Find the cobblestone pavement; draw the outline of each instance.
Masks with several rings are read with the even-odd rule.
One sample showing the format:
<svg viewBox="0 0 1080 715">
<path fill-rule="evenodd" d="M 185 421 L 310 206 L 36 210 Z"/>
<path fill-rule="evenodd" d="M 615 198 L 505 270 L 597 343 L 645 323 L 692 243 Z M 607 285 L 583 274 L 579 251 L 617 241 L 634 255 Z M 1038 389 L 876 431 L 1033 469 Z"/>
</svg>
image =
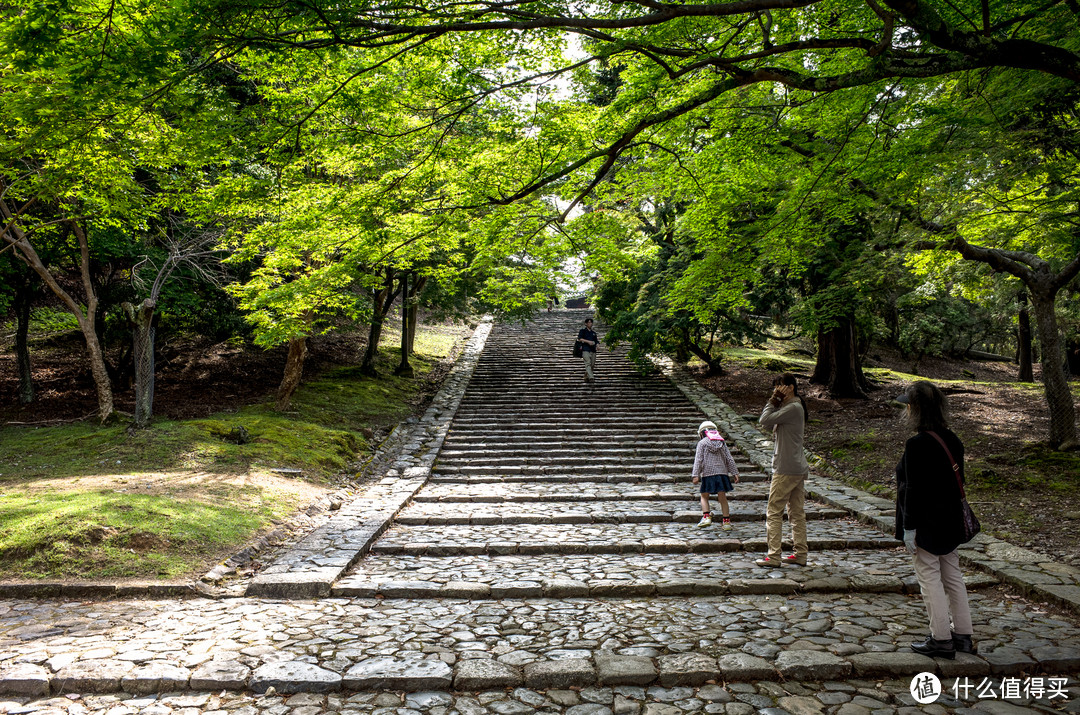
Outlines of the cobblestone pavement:
<svg viewBox="0 0 1080 715">
<path fill-rule="evenodd" d="M 889 536 L 891 504 L 816 473 L 811 477 L 810 565 L 763 570 L 752 562 L 764 549 L 762 517 L 771 444 L 754 426 L 669 365 L 661 366 L 671 378 L 638 376 L 619 353 L 600 353 L 596 388 L 585 387 L 568 345 L 583 315 L 566 310 L 525 325 L 481 326 L 432 407 L 402 441 L 408 448 L 382 479 L 358 492 L 311 535 L 278 555 L 254 580 L 218 590 L 217 598 L 88 601 L 76 598 L 0 601 L 0 713 L 146 715 L 373 713 L 403 715 L 553 714 L 566 715 L 733 713 L 1080 712 L 1080 621 L 1001 588 L 1006 582 L 1065 608 L 1079 603 L 1080 571 L 983 536 L 964 549 L 979 654 L 948 661 L 916 656 L 907 645 L 926 636 L 926 619 L 908 557 Z M 687 480 L 697 423 L 708 416 L 727 434 L 744 478 L 732 497 L 733 529 L 698 528 L 696 498 Z"/>
</svg>

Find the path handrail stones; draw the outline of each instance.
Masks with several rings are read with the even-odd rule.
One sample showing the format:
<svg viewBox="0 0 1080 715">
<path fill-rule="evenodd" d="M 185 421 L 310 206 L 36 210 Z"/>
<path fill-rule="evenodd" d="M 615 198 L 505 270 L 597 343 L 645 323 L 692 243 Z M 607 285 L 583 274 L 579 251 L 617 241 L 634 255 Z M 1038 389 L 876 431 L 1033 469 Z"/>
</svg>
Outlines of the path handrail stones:
<svg viewBox="0 0 1080 715">
<path fill-rule="evenodd" d="M 503 713 L 547 712 L 588 715 L 718 712 L 892 712 L 915 704 L 907 690 L 912 675 L 1000 677 L 1021 673 L 1062 676 L 1080 669 L 1080 628 L 1075 617 L 1054 618 L 1021 598 L 1003 598 L 994 585 L 1023 578 L 1068 602 L 1078 574 L 985 538 L 964 551 L 989 570 L 967 574 L 979 654 L 937 661 L 910 652 L 908 644 L 925 636 L 926 620 L 909 558 L 890 536 L 892 503 L 845 487 L 816 468 L 809 482 L 810 565 L 765 570 L 753 563 L 764 547 L 764 514 L 771 446 L 768 438 L 675 365 L 661 365 L 665 375 L 639 375 L 621 348 L 598 353 L 596 387 L 585 385 L 582 362 L 571 357 L 572 340 L 588 311 L 545 312 L 529 323 L 482 323 L 394 467 L 321 528 L 286 551 L 252 581 L 244 598 L 145 601 L 0 601 L 0 691 L 28 697 L 67 692 L 153 693 L 190 690 L 304 693 L 334 712 Z M 698 497 L 689 479 L 697 424 L 706 417 L 717 423 L 728 440 L 742 477 L 731 497 L 732 529 L 697 527 Z"/>
</svg>

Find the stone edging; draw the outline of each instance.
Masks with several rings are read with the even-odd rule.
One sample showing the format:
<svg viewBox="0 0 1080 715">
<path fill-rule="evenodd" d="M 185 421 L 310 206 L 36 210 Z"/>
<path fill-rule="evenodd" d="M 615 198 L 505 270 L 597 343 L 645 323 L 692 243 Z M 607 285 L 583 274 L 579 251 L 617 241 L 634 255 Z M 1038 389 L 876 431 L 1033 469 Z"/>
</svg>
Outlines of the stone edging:
<svg viewBox="0 0 1080 715">
<path fill-rule="evenodd" d="M 271 598 L 314 598 L 330 596 L 332 584 L 357 560 L 366 553 L 396 515 L 428 481 L 432 468 L 493 325 L 492 317 L 486 315 L 474 332 L 423 417 L 414 424 L 404 438 L 403 453 L 379 481 L 361 489 L 323 525 L 278 556 L 274 563 L 263 569 L 249 584 L 245 596 Z"/>
<path fill-rule="evenodd" d="M 1032 596 L 1042 598 L 1080 614 L 1080 569 L 1051 561 L 1048 557 L 985 534 L 981 534 L 960 549 L 961 562 L 986 572 Z M 680 390 L 727 434 L 733 438 L 750 461 L 767 474 L 771 473 L 772 440 L 755 426 L 751 425 L 726 403 L 703 387 L 682 367 L 667 358 L 654 357 L 653 362 Z M 827 504 L 844 510 L 862 522 L 875 527 L 887 534 L 893 534 L 895 525 L 893 502 L 841 483 L 835 470 L 820 456 L 808 451 L 806 457 L 815 471 L 807 485 L 808 496 Z"/>
</svg>

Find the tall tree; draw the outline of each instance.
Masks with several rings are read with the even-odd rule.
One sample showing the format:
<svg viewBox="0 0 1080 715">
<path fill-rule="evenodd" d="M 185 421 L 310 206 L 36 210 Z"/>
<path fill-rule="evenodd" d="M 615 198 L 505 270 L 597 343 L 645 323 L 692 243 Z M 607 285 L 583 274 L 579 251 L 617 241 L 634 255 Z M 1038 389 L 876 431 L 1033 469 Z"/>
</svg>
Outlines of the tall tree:
<svg viewBox="0 0 1080 715">
<path fill-rule="evenodd" d="M 55 5 L 16 0 L 0 16 L 0 179 L 0 240 L 30 266 L 80 324 L 96 389 L 99 418 L 107 421 L 114 412 L 112 389 L 100 337 L 101 302 L 95 272 L 102 259 L 115 253 L 131 255 L 131 245 L 140 241 L 146 219 L 162 208 L 164 194 L 177 186 L 200 157 L 195 143 L 182 141 L 184 120 L 198 106 L 204 118 L 221 109 L 199 102 L 213 98 L 190 72 L 201 63 L 181 56 L 178 27 L 188 28 L 183 11 L 168 3 L 105 6 L 81 0 Z M 42 247 L 50 242 L 66 244 L 71 262 L 54 262 Z M 71 268 L 77 276 L 78 291 L 72 291 L 62 277 Z"/>
</svg>

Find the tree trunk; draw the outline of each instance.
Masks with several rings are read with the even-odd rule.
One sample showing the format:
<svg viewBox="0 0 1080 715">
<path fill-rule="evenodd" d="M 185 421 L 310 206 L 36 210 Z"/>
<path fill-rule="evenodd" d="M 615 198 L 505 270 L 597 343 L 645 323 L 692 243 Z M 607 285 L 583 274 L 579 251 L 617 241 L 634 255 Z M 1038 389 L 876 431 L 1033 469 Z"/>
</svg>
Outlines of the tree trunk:
<svg viewBox="0 0 1080 715">
<path fill-rule="evenodd" d="M 707 351 L 690 338 L 689 330 L 684 327 L 682 330 L 682 347 L 686 350 L 706 363 L 707 367 L 706 376 L 720 376 L 725 374 L 721 364 L 721 359 L 712 357 Z"/>
<path fill-rule="evenodd" d="M 413 369 L 409 362 L 409 300 L 410 296 L 409 285 L 409 272 L 402 272 L 400 280 L 402 288 L 401 292 L 402 296 L 401 315 L 402 324 L 400 346 L 400 363 L 394 371 L 394 375 L 412 377 L 414 373 Z"/>
<path fill-rule="evenodd" d="M 414 352 L 414 347 L 416 331 L 418 326 L 418 317 L 419 297 L 428 280 L 426 276 L 421 276 L 415 278 L 409 302 L 409 324 L 408 351 L 411 356 Z"/>
<path fill-rule="evenodd" d="M 384 321 L 397 294 L 393 287 L 395 274 L 393 268 L 387 267 L 385 274 L 385 280 L 381 287 L 373 293 L 373 312 L 369 332 L 368 343 L 361 363 L 360 370 L 362 374 L 370 376 L 378 376 L 375 364 Z"/>
<path fill-rule="evenodd" d="M 1018 332 L 1018 357 L 1019 367 L 1017 381 L 1030 383 L 1034 382 L 1032 356 L 1032 333 L 1028 308 L 1028 298 L 1026 292 L 1020 292 L 1019 297 Z"/>
<path fill-rule="evenodd" d="M 99 407 L 98 412 L 100 421 L 104 423 L 110 421 L 114 416 L 114 400 L 109 377 L 100 343 L 98 342 L 94 324 L 93 313 L 88 311 L 89 318 L 78 316 L 80 327 L 86 343 L 92 376 L 95 383 Z"/>
<path fill-rule="evenodd" d="M 90 256 L 87 236 L 77 221 L 70 221 L 70 226 L 77 239 L 80 250 L 80 272 L 87 303 L 85 309 L 62 287 L 43 262 L 21 227 L 15 223 L 10 207 L 0 199 L 0 213 L 10 222 L 3 239 L 15 248 L 20 256 L 35 272 L 76 318 L 86 343 L 91 370 L 97 394 L 99 409 L 99 419 L 103 423 L 113 418 L 114 404 L 110 379 L 105 364 L 103 352 L 97 337 L 95 321 L 98 299 L 93 287 L 90 272 Z M 4 186 L 0 179 L 0 187 Z"/>
<path fill-rule="evenodd" d="M 845 318 L 837 325 L 827 330 L 819 329 L 817 338 L 818 346 L 816 366 L 810 382 L 825 385 L 833 398 L 853 398 L 866 399 L 869 385 L 862 371 L 857 346 L 854 323 L 850 318 Z"/>
<path fill-rule="evenodd" d="M 14 304 L 17 320 L 17 327 L 15 341 L 19 381 L 18 390 L 18 400 L 20 404 L 29 404 L 33 402 L 35 394 L 28 343 L 28 335 L 31 312 L 31 290 L 28 279 L 18 281 L 15 290 L 15 297 Z"/>
<path fill-rule="evenodd" d="M 888 343 L 890 347 L 897 348 L 900 344 L 900 320 L 897 305 L 896 297 L 890 295 L 889 300 L 883 311 L 883 317 L 889 332 Z"/>
<path fill-rule="evenodd" d="M 1040 347 L 1042 374 L 1045 395 L 1050 414 L 1050 429 L 1049 440 L 1052 447 L 1062 450 L 1073 449 L 1078 447 L 1075 408 L 1066 373 L 1063 367 L 1061 341 L 1054 308 L 1056 291 L 1047 291 L 1048 296 L 1032 290 L 1032 304 L 1034 309 Z"/>
<path fill-rule="evenodd" d="M 141 429 L 147 427 L 153 414 L 153 404 L 155 380 L 154 346 L 155 330 L 153 326 L 153 319 L 156 306 L 153 300 L 144 299 L 138 308 L 127 302 L 120 304 L 132 331 L 135 380 L 135 395 L 134 426 Z"/>
<path fill-rule="evenodd" d="M 282 381 L 278 389 L 276 407 L 277 411 L 284 411 L 289 408 L 292 397 L 301 381 L 307 349 L 307 337 L 290 338 L 288 355 Z"/>
</svg>

